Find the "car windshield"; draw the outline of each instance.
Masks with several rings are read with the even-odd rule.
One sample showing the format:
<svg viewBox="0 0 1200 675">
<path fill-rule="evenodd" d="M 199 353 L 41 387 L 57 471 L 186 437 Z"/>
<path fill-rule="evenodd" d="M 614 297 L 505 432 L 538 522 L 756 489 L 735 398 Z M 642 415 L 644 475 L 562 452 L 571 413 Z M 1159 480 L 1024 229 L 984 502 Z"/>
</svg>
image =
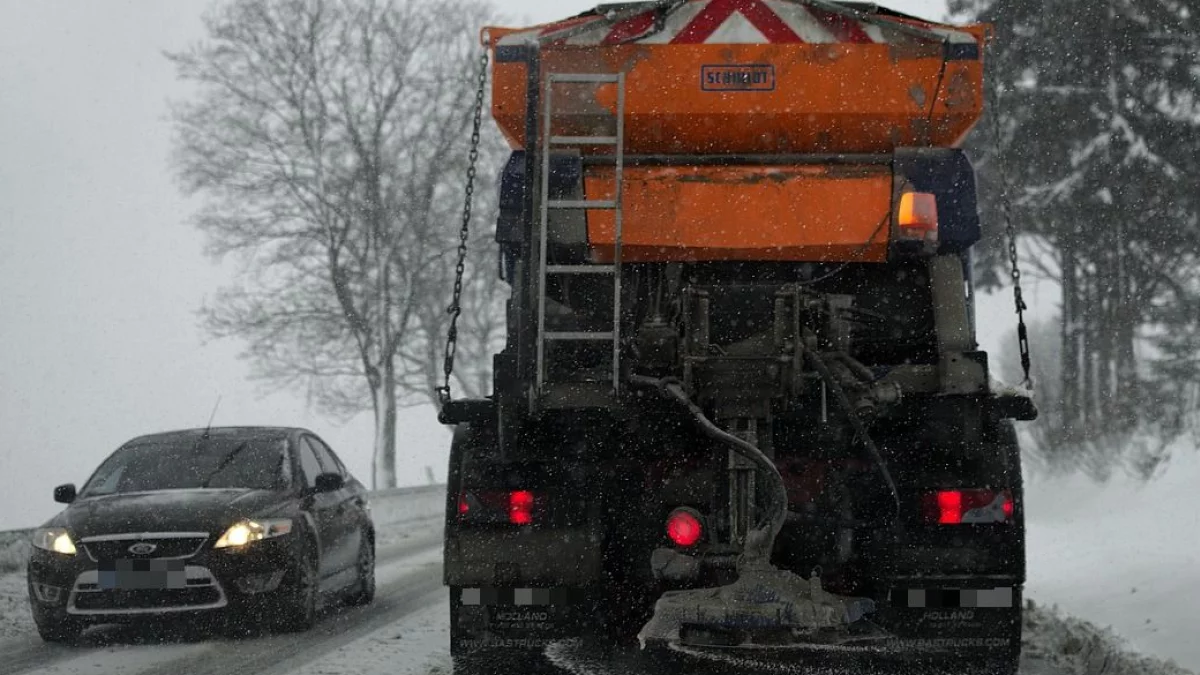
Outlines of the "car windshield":
<svg viewBox="0 0 1200 675">
<path fill-rule="evenodd" d="M 193 437 L 164 440 L 156 440 L 124 446 L 106 460 L 84 487 L 81 496 L 87 497 L 134 492 L 212 488 L 281 489 L 286 483 L 286 440 L 276 437 L 241 437 L 200 439 Z"/>
</svg>

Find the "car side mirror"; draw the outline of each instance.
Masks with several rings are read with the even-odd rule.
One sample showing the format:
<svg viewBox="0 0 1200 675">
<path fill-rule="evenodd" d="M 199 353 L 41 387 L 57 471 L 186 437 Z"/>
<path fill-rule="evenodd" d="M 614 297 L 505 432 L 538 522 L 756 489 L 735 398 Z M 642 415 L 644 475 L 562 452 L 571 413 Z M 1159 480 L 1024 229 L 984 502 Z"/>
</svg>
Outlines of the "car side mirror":
<svg viewBox="0 0 1200 675">
<path fill-rule="evenodd" d="M 327 492 L 332 492 L 340 489 L 346 484 L 343 478 L 340 474 L 334 473 L 323 473 L 317 476 L 315 484 L 315 491 L 320 493 Z"/>
<path fill-rule="evenodd" d="M 76 500 L 77 494 L 76 488 L 74 484 L 65 484 L 54 487 L 54 500 L 59 503 L 69 504 Z"/>
</svg>

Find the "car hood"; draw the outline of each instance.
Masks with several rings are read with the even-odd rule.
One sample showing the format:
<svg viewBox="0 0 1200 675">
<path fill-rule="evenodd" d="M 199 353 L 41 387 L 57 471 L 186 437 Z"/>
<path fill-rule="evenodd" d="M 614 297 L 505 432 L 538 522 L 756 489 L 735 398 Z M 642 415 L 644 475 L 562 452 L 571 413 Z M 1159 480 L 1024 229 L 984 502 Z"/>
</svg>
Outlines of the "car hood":
<svg viewBox="0 0 1200 675">
<path fill-rule="evenodd" d="M 119 494 L 79 499 L 48 525 L 65 527 L 77 538 L 106 534 L 186 531 L 218 534 L 240 518 L 272 515 L 284 508 L 288 497 L 272 491 L 240 489 L 193 489 Z"/>
</svg>

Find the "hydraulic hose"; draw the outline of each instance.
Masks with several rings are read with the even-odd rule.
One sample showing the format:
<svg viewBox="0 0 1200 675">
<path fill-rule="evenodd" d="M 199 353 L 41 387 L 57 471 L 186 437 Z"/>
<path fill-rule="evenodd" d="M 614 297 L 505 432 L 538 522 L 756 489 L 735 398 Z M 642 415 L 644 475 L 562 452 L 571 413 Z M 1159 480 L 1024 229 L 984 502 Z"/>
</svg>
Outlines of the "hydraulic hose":
<svg viewBox="0 0 1200 675">
<path fill-rule="evenodd" d="M 876 376 L 872 371 L 859 361 L 851 357 L 846 352 L 836 352 L 831 355 L 848 368 L 864 383 L 871 383 L 877 380 Z"/>
<path fill-rule="evenodd" d="M 786 488 L 775 464 L 755 445 L 717 426 L 691 399 L 678 381 L 673 378 L 657 378 L 634 375 L 629 378 L 631 384 L 655 388 L 686 407 L 696 420 L 702 431 L 711 438 L 728 444 L 739 454 L 753 463 L 766 480 L 768 502 L 766 510 L 767 516 L 747 534 L 742 563 L 750 565 L 768 565 L 775 540 L 787 519 L 787 497 Z M 898 519 L 902 508 L 898 488 L 881 453 L 839 382 L 820 355 L 810 349 L 800 340 L 805 356 L 834 395 L 835 399 L 846 414 L 857 436 L 866 448 L 870 457 L 890 491 Z"/>
<path fill-rule="evenodd" d="M 703 432 L 711 438 L 728 444 L 739 454 L 753 463 L 766 480 L 767 498 L 766 517 L 748 532 L 739 567 L 756 567 L 769 566 L 774 543 L 787 518 L 787 492 L 782 478 L 773 462 L 755 445 L 720 428 L 689 397 L 679 382 L 671 378 L 656 378 L 636 375 L 629 378 L 631 384 L 654 387 L 676 401 L 683 404 L 693 415 Z"/>
<path fill-rule="evenodd" d="M 799 340 L 806 357 L 832 392 L 839 405 L 845 412 L 857 436 L 867 449 L 872 460 L 876 465 L 882 478 L 891 492 L 898 519 L 901 511 L 901 504 L 898 487 L 886 464 L 885 460 L 868 432 L 867 428 L 849 400 L 844 390 L 823 359 L 814 351 L 808 348 L 804 340 Z"/>
</svg>

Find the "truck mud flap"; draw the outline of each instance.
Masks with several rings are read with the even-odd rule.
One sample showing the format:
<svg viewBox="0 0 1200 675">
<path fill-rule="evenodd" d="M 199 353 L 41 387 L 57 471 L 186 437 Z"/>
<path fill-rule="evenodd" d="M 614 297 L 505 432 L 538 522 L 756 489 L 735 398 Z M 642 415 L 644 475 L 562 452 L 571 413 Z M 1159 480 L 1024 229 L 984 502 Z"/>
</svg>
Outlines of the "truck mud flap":
<svg viewBox="0 0 1200 675">
<path fill-rule="evenodd" d="M 912 583 L 899 580 L 893 587 L 887 602 L 881 604 L 876 619 L 879 625 L 895 637 L 886 643 L 889 652 L 910 656 L 952 655 L 969 659 L 992 658 L 1002 661 L 1011 657 L 1014 661 L 1020 650 L 1022 609 L 1022 586 L 1009 584 L 967 584 L 951 582 L 934 582 Z"/>
<path fill-rule="evenodd" d="M 542 588 L 450 587 L 451 651 L 458 656 L 499 651 L 540 652 L 552 644 L 579 640 L 598 631 L 598 606 L 592 594 L 577 588 Z"/>
</svg>

